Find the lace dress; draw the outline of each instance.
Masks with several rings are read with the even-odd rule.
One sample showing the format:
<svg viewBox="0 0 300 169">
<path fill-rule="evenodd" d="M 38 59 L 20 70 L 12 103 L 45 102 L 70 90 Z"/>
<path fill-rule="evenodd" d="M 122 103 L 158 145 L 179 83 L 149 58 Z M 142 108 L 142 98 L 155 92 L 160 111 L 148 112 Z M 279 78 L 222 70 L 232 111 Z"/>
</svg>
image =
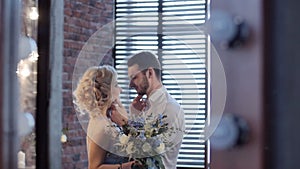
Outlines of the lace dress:
<svg viewBox="0 0 300 169">
<path fill-rule="evenodd" d="M 108 127 L 112 125 L 112 124 L 108 118 L 104 117 L 96 117 L 98 118 L 90 119 L 87 130 L 87 136 L 92 140 L 98 145 L 107 151 L 103 164 L 117 164 L 124 163 L 129 161 L 127 157 L 125 157 L 117 155 L 119 153 L 114 150 L 114 145 L 116 142 L 114 135 L 117 131 L 115 127 Z M 89 150 L 89 141 L 87 141 L 87 147 Z"/>
</svg>

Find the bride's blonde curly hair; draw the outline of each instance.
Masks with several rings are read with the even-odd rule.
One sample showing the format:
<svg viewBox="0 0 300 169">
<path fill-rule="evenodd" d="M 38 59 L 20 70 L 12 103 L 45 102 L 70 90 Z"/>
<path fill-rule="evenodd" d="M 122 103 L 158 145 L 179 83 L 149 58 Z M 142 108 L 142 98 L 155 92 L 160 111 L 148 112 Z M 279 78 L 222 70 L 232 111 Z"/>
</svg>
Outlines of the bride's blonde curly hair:
<svg viewBox="0 0 300 169">
<path fill-rule="evenodd" d="M 114 68 L 108 65 L 103 65 L 105 66 L 91 67 L 86 70 L 79 82 L 77 87 L 73 93 L 74 99 L 74 103 L 76 107 L 80 113 L 89 113 L 89 116 L 92 118 L 96 117 L 100 115 L 106 115 L 106 111 L 111 105 L 113 101 L 112 99 L 111 90 L 112 81 L 115 79 L 116 81 L 117 74 Z"/>
</svg>

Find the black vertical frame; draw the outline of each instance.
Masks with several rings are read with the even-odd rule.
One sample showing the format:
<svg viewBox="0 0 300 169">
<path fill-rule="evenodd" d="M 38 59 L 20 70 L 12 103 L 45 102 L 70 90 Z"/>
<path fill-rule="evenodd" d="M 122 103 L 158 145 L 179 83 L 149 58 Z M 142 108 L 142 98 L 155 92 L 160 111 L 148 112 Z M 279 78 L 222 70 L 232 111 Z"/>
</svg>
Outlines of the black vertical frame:
<svg viewBox="0 0 300 169">
<path fill-rule="evenodd" d="M 48 169 L 50 165 L 49 162 L 50 155 L 49 144 L 50 135 L 49 132 L 49 120 L 48 122 L 49 114 L 49 109 L 50 87 L 50 74 L 49 61 L 50 55 L 49 57 L 50 41 L 50 8 L 51 0 L 38 0 L 38 7 L 39 15 L 38 30 L 37 41 L 39 57 L 37 65 L 37 84 L 36 119 L 36 169 Z"/>
<path fill-rule="evenodd" d="M 164 34 L 163 29 L 163 0 L 158 0 L 158 25 L 157 29 L 158 45 L 158 49 L 157 54 L 159 61 L 161 64 L 162 65 L 162 59 L 163 51 L 162 53 L 163 45 L 163 38 Z M 162 67 L 161 68 L 161 74 L 163 75 Z M 161 76 L 161 80 L 163 80 L 162 78 L 163 76 Z"/>
<path fill-rule="evenodd" d="M 299 161 L 300 151 L 300 137 L 299 133 L 300 125 L 299 121 L 300 117 L 300 106 L 299 102 L 300 98 L 300 77 L 299 79 L 300 69 L 299 65 L 300 61 L 299 53 L 300 37 L 300 22 L 298 22 L 300 13 L 299 10 L 300 1 L 295 0 L 279 1 L 281 0 L 265 1 L 265 20 L 267 21 L 265 31 L 266 60 L 265 63 L 266 72 L 265 76 L 267 81 L 265 87 L 266 93 L 267 113 L 265 117 L 267 138 L 265 146 L 265 153 L 267 160 L 266 168 L 273 169 L 295 169 L 300 167 Z"/>
</svg>

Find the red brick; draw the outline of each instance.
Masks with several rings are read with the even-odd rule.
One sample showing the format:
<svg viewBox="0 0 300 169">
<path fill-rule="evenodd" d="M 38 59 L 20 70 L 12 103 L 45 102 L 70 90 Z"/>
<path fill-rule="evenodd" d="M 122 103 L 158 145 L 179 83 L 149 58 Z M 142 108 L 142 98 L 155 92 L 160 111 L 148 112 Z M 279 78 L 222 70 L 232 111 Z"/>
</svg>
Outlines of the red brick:
<svg viewBox="0 0 300 169">
<path fill-rule="evenodd" d="M 69 0 L 65 0 L 64 11 L 65 14 L 64 19 L 64 49 L 63 53 L 64 57 L 63 74 L 63 112 L 62 116 L 63 120 L 63 127 L 67 129 L 66 134 L 68 138 L 68 142 L 62 144 L 62 167 L 67 169 L 74 168 L 87 169 L 87 162 L 86 141 L 85 143 L 86 134 L 77 118 L 73 105 L 72 90 L 72 81 L 75 63 L 77 73 L 83 73 L 88 66 L 97 64 L 99 62 L 99 56 L 91 53 L 87 53 L 81 56 L 82 58 L 78 60 L 78 55 L 84 45 L 91 36 L 100 28 L 113 20 L 113 1 L 109 0 L 96 1 L 84 0 L 79 0 L 75 1 Z M 112 63 L 110 42 L 102 42 L 99 45 L 107 46 L 107 49 L 91 48 L 90 51 L 97 52 L 107 52 L 106 56 L 102 60 L 103 63 Z M 74 159 L 74 154 L 77 154 L 79 158 Z"/>
</svg>

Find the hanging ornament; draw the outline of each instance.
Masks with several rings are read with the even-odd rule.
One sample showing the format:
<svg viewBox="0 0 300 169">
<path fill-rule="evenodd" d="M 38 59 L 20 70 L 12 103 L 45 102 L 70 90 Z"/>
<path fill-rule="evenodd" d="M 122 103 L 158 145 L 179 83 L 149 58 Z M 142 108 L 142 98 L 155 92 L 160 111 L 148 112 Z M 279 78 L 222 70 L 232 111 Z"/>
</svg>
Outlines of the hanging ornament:
<svg viewBox="0 0 300 169">
<path fill-rule="evenodd" d="M 19 52 L 20 50 L 19 57 L 20 61 L 22 59 L 28 58 L 32 52 L 36 52 L 37 50 L 37 45 L 34 39 L 31 38 L 27 36 L 21 35 L 20 37 Z"/>
<path fill-rule="evenodd" d="M 24 113 L 19 113 L 19 136 L 25 136 L 31 132 L 34 127 L 35 123 L 35 122 L 34 118 L 31 113 L 26 112 Z"/>
</svg>

